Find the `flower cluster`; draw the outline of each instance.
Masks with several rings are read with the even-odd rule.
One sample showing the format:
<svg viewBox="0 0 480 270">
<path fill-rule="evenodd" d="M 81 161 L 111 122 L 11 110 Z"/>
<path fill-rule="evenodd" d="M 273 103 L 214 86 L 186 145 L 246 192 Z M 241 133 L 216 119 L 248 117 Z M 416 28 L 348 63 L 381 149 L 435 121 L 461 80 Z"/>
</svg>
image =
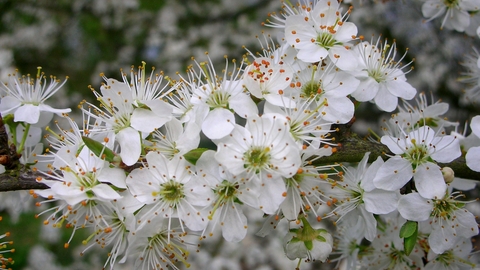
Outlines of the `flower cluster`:
<svg viewBox="0 0 480 270">
<path fill-rule="evenodd" d="M 391 269 L 429 268 L 463 262 L 468 266 L 469 239 L 478 234 L 477 223 L 458 192 L 452 191 L 443 166 L 461 156 L 461 136 L 447 134 L 446 128 L 457 125 L 439 117 L 449 109 L 447 104 L 439 102 L 429 105 L 423 93 L 419 95 L 417 106 L 406 105 L 385 124 L 385 135 L 370 144 L 386 149 L 385 160 L 368 152 L 362 153 L 358 165 L 322 161 L 344 149 L 335 141 L 341 124 L 353 123 L 356 102 L 373 102 L 381 111 L 392 112 L 398 107 L 398 100 L 412 100 L 418 92 L 406 80 L 404 68 L 411 64 L 401 64 L 405 54 L 397 60 L 395 43 L 363 41 L 355 24 L 347 21 L 351 10 L 343 13 L 339 1 L 317 0 L 284 7 L 282 15 L 273 15 L 267 24 L 280 29 L 282 38 L 279 45 L 266 36 L 261 54 L 249 52 L 241 62 L 225 60 L 226 66 L 219 72 L 208 57 L 204 62 L 194 61 L 186 73 L 175 79 L 153 71 L 148 76 L 145 63 L 128 74 L 121 71 L 122 80 L 104 77 L 99 90 L 91 89 L 100 105 L 81 101 L 81 127 L 67 115 L 70 109 L 56 110 L 42 103 L 61 87 L 54 78 L 48 88 L 39 74 L 36 84 L 28 77 L 20 79 L 13 75 L 13 83 L 4 84 L 0 111 L 7 120 L 15 143 L 26 156 L 24 164 L 33 166 L 40 175 L 37 180 L 49 189 L 32 191 L 32 196 L 46 198 L 37 205 L 56 201 L 55 207 L 44 210 L 39 216 L 46 216 L 44 223 L 73 228 L 72 238 L 76 229 L 91 228 L 93 232 L 84 242 L 86 251 L 96 245 L 109 250 L 106 268 L 133 258 L 138 269 L 177 269 L 176 262 L 188 265 L 189 251 L 195 244 L 192 234 L 201 239 L 220 233 L 226 241 L 237 242 L 244 240 L 251 222 L 246 211 L 259 212 L 266 216 L 260 235 L 265 236 L 282 221 L 288 224 L 283 243 L 287 258 L 326 261 L 330 254 L 348 269 Z M 30 130 L 30 125 L 38 125 L 43 114 L 52 112 L 62 116 L 67 128 L 57 125 L 58 132 L 49 128 L 47 152 L 41 156 L 32 149 L 41 139 Z M 466 157 L 468 166 L 479 171 L 479 143 L 471 147 Z M 339 228 L 334 237 L 322 224 L 322 220 L 332 220 Z M 475 136 L 480 136 L 478 115 L 471 124 Z M 212 143 L 209 149 L 200 146 L 202 133 Z"/>
</svg>

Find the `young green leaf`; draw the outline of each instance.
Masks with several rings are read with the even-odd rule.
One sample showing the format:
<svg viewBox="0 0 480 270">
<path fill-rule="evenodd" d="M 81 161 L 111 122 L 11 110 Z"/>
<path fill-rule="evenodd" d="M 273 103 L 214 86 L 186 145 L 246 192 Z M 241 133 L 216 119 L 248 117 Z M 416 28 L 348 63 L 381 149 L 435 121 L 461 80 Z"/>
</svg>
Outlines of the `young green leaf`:
<svg viewBox="0 0 480 270">
<path fill-rule="evenodd" d="M 96 156 L 104 159 L 107 161 L 112 162 L 114 161 L 115 153 L 110 149 L 101 143 L 90 138 L 83 136 L 82 135 L 82 139 L 85 144 Z"/>
<path fill-rule="evenodd" d="M 418 225 L 417 222 L 407 220 L 406 223 L 405 222 L 400 230 L 400 237 L 402 238 L 406 238 L 412 236 L 417 230 Z"/>
<path fill-rule="evenodd" d="M 196 148 L 198 149 L 194 149 L 183 155 L 186 160 L 194 165 L 196 165 L 196 163 L 200 157 L 205 151 L 210 150 L 207 148 Z"/>
<path fill-rule="evenodd" d="M 404 251 L 407 256 L 412 252 L 415 246 L 417 241 L 418 229 L 418 223 L 414 221 L 407 221 L 402 227 L 400 230 L 400 234 L 399 232 L 401 238 L 404 238 Z"/>
<path fill-rule="evenodd" d="M 415 230 L 415 231 L 411 236 L 407 237 L 404 238 L 404 251 L 407 256 L 412 252 L 417 242 L 417 238 L 418 230 Z"/>
</svg>

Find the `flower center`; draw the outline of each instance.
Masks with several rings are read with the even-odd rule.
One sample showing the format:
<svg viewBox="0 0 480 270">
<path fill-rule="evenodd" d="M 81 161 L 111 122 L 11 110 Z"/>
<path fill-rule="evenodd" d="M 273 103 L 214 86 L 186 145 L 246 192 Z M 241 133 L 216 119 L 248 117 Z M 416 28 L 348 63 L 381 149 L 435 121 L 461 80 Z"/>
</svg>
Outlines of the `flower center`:
<svg viewBox="0 0 480 270">
<path fill-rule="evenodd" d="M 267 167 L 269 163 L 271 157 L 269 153 L 270 152 L 270 148 L 266 147 L 253 147 L 250 149 L 244 154 L 245 166 L 247 168 L 250 170 L 255 170 L 255 173 L 257 173 L 263 168 Z"/>
<path fill-rule="evenodd" d="M 169 181 L 161 185 L 161 188 L 159 193 L 153 195 L 159 195 L 161 196 L 163 200 L 168 202 L 172 205 L 175 205 L 182 200 L 185 196 L 183 188 L 183 184 L 172 180 Z"/>
<path fill-rule="evenodd" d="M 422 118 L 415 124 L 415 128 L 420 127 L 426 126 L 429 127 L 438 127 L 437 119 L 436 118 L 428 117 L 424 117 L 426 118 Z"/>
<path fill-rule="evenodd" d="M 206 103 L 210 106 L 211 109 L 219 108 L 223 108 L 228 109 L 228 103 L 230 96 L 230 94 L 226 92 L 222 91 L 214 90 L 209 96 Z"/>
<path fill-rule="evenodd" d="M 458 6 L 458 0 L 444 0 L 443 2 L 445 3 L 443 4 L 449 8 L 453 8 L 457 6 Z"/>
<path fill-rule="evenodd" d="M 426 162 L 429 158 L 428 149 L 426 145 L 420 144 L 416 144 L 416 140 L 412 138 L 411 143 L 412 141 L 412 147 L 408 149 L 406 153 L 405 154 L 405 158 L 410 161 L 414 169 L 419 165 L 420 165 Z"/>
<path fill-rule="evenodd" d="M 455 255 L 452 250 L 447 250 L 442 254 L 438 255 L 438 256 L 435 260 L 442 263 L 443 265 L 447 266 L 449 265 L 457 259 Z"/>
<path fill-rule="evenodd" d="M 130 119 L 131 115 L 129 114 L 125 114 L 123 115 L 115 116 L 114 121 L 115 125 L 113 127 L 114 132 L 117 133 L 121 131 L 123 129 L 130 126 Z"/>
<path fill-rule="evenodd" d="M 341 43 L 337 41 L 331 33 L 327 32 L 323 32 L 319 34 L 316 39 L 316 44 L 328 50 L 332 47 L 336 45 L 341 45 Z"/>
<path fill-rule="evenodd" d="M 387 73 L 381 68 L 376 68 L 374 69 L 368 69 L 368 73 L 369 77 L 373 78 L 377 83 L 380 83 L 386 81 L 386 75 Z"/>
<path fill-rule="evenodd" d="M 310 98 L 317 97 L 322 93 L 321 84 L 318 82 L 313 80 L 303 85 L 301 90 L 304 96 L 304 98 Z"/>
<path fill-rule="evenodd" d="M 462 207 L 463 207 L 464 204 L 460 202 L 454 200 L 450 197 L 440 200 L 433 200 L 434 202 L 434 208 L 432 212 L 431 216 L 439 218 L 447 219 L 451 219 L 452 217 L 452 213 L 456 210 Z"/>
<path fill-rule="evenodd" d="M 223 181 L 220 185 L 216 190 L 216 191 L 220 198 L 221 198 L 224 200 L 226 200 L 235 197 L 236 191 L 238 187 L 238 184 L 235 184 L 230 182 L 226 180 L 223 180 Z"/>
</svg>

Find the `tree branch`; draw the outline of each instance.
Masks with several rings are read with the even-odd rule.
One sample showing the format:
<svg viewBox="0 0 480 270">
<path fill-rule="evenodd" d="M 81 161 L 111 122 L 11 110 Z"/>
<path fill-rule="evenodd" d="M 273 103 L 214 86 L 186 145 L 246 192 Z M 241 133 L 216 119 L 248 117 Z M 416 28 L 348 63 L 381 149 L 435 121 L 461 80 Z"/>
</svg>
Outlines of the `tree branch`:
<svg viewBox="0 0 480 270">
<path fill-rule="evenodd" d="M 394 155 L 390 151 L 387 146 L 377 142 L 359 138 L 357 134 L 350 133 L 347 126 L 347 129 L 340 132 L 341 136 L 338 136 L 336 141 L 340 145 L 336 147 L 337 151 L 330 156 L 322 157 L 318 159 L 313 163 L 316 165 L 325 165 L 345 162 L 349 162 L 353 163 L 361 161 L 361 160 L 366 152 L 370 152 L 369 163 L 373 162 L 375 160 L 380 156 L 385 160 L 389 158 L 386 154 Z M 480 172 L 476 172 L 470 169 L 466 164 L 465 158 L 463 155 L 449 163 L 437 163 L 441 167 L 450 167 L 454 172 L 456 177 L 472 180 L 480 181 Z"/>
<path fill-rule="evenodd" d="M 360 161 L 366 152 L 371 152 L 369 162 L 373 161 L 379 156 L 386 158 L 388 157 L 384 154 L 388 152 L 388 148 L 381 144 L 363 139 L 360 139 L 355 135 L 350 138 L 341 142 L 341 146 L 337 147 L 337 152 L 327 157 L 320 158 L 314 162 L 317 165 L 326 165 L 344 162 L 355 163 Z M 8 172 L 0 175 L 0 191 L 26 190 L 33 189 L 45 189 L 49 187 L 41 183 L 36 182 L 36 178 L 41 177 L 47 179 L 44 175 L 37 172 L 29 171 L 20 173 L 16 176 L 10 174 Z M 450 163 L 445 163 L 437 164 L 442 167 L 448 166 L 453 169 L 456 177 L 480 181 L 480 173 L 470 170 L 466 165 L 464 157 L 460 157 Z"/>
<path fill-rule="evenodd" d="M 322 157 L 314 161 L 314 165 L 326 165 L 342 163 L 355 163 L 360 161 L 366 152 L 370 152 L 369 162 L 372 162 L 380 156 L 385 159 L 389 159 L 386 154 L 390 153 L 389 149 L 384 145 L 380 143 L 361 138 L 357 134 L 351 133 L 348 126 L 341 126 L 336 134 L 337 136 L 335 142 L 339 144 L 336 148 L 336 152 L 330 156 Z M 45 175 L 38 172 L 30 171 L 25 171 L 16 158 L 16 165 L 11 169 L 7 169 L 6 173 L 0 175 L 0 192 L 5 191 L 39 189 L 45 189 L 49 187 L 44 184 L 35 180 L 40 177 L 46 179 Z M 480 173 L 470 170 L 466 165 L 463 155 L 450 163 L 437 164 L 442 167 L 448 166 L 454 170 L 456 177 L 480 181 Z M 3 125 L 0 125 L 0 154 L 5 152 L 5 148 L 2 132 Z"/>
<path fill-rule="evenodd" d="M 37 177 L 44 177 L 40 173 L 31 171 L 27 171 L 22 173 L 21 173 L 16 177 L 9 174 L 8 173 L 0 174 L 0 192 L 20 190 L 41 189 L 45 189 L 49 188 L 45 184 L 36 182 Z"/>
</svg>

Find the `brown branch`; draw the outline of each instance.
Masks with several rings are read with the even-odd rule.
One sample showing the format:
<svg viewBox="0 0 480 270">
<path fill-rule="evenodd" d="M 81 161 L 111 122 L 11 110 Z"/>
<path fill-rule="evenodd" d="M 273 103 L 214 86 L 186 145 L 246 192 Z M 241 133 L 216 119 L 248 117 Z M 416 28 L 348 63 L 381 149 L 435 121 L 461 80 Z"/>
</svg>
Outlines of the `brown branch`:
<svg viewBox="0 0 480 270">
<path fill-rule="evenodd" d="M 377 159 L 379 155 L 385 160 L 389 158 L 386 154 L 394 155 L 389 150 L 387 146 L 377 142 L 359 138 L 357 134 L 350 133 L 348 129 L 338 132 L 342 135 L 338 137 L 337 136 L 339 145 L 336 152 L 330 156 L 320 158 L 315 161 L 314 164 L 319 165 L 324 165 L 347 162 L 355 163 L 361 161 L 361 160 L 366 152 L 370 152 L 369 161 L 370 163 Z M 463 155 L 449 163 L 437 163 L 441 167 L 450 167 L 454 172 L 456 177 L 472 180 L 480 181 L 480 172 L 472 171 L 466 164 L 465 158 Z"/>
<path fill-rule="evenodd" d="M 0 113 L 0 164 L 4 166 L 7 171 L 0 175 L 0 191 L 28 190 L 31 189 L 44 189 L 48 188 L 46 185 L 36 182 L 36 178 L 42 176 L 37 172 L 29 171 L 25 171 L 19 161 L 20 155 L 16 154 L 16 149 L 14 145 L 9 145 L 8 140 L 8 136 L 3 119 Z"/>
<path fill-rule="evenodd" d="M 355 163 L 360 161 L 366 152 L 370 152 L 369 162 L 372 162 L 380 156 L 386 160 L 388 157 L 389 149 L 384 145 L 377 142 L 359 138 L 356 134 L 350 133 L 348 129 L 343 129 L 338 132 L 336 141 L 339 145 L 336 152 L 330 156 L 317 159 L 313 164 L 320 165 L 325 165 L 343 163 Z M 39 177 L 46 179 L 45 175 L 38 172 L 28 171 L 22 171 L 21 165 L 17 165 L 16 169 L 9 170 L 5 173 L 0 175 L 0 191 L 24 190 L 35 189 L 45 189 L 49 187 L 35 180 Z M 463 155 L 450 163 L 438 164 L 442 167 L 448 166 L 453 169 L 456 177 L 480 181 L 480 173 L 470 170 L 466 165 Z"/>
<path fill-rule="evenodd" d="M 8 173 L 0 174 L 0 191 L 11 191 L 20 190 L 41 189 L 45 189 L 49 188 L 45 184 L 36 182 L 36 177 L 43 177 L 39 173 L 35 173 L 32 171 L 28 171 L 26 172 L 20 173 L 18 177 L 13 176 Z"/>
</svg>

